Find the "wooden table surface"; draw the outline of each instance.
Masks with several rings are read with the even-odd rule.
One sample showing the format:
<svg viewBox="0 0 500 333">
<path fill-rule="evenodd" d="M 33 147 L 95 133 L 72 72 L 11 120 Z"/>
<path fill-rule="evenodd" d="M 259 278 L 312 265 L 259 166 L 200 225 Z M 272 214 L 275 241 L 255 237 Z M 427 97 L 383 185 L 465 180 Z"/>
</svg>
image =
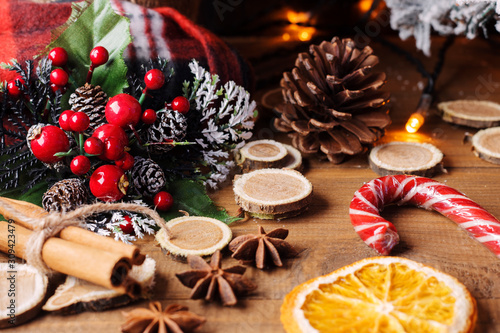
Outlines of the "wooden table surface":
<svg viewBox="0 0 500 333">
<path fill-rule="evenodd" d="M 296 285 L 367 257 L 378 256 L 355 233 L 349 219 L 348 208 L 354 192 L 366 182 L 378 177 L 368 166 L 366 154 L 349 159 L 339 166 L 308 157 L 304 174 L 314 185 L 314 201 L 309 211 L 297 217 L 279 221 L 265 221 L 254 219 L 233 223 L 231 228 L 235 236 L 256 232 L 260 224 L 267 230 L 279 227 L 288 228 L 290 232 L 287 240 L 301 251 L 297 258 L 285 261 L 284 267 L 262 271 L 251 267 L 244 274 L 258 285 L 258 289 L 249 296 L 241 299 L 236 307 L 224 307 L 219 304 L 187 299 L 191 290 L 181 285 L 173 274 L 188 270 L 187 265 L 164 255 L 151 237 L 138 242 L 143 251 L 157 261 L 157 273 L 153 299 L 161 302 L 164 306 L 175 303 L 186 305 L 194 312 L 207 317 L 207 322 L 198 332 L 284 332 L 280 320 L 280 306 L 285 295 Z M 453 222 L 437 213 L 414 207 L 390 207 L 385 208 L 383 215 L 397 226 L 401 241 L 391 254 L 428 264 L 457 278 L 469 289 L 477 301 L 479 314 L 476 332 L 500 332 L 500 259 L 496 257 Z M 386 89 L 392 93 L 391 115 L 393 122 L 382 142 L 395 140 L 429 142 L 441 149 L 445 155 L 444 164 L 448 172 L 434 178 L 463 192 L 496 216 L 500 216 L 500 167 L 481 160 L 473 155 L 470 144 L 463 144 L 464 135 L 477 130 L 447 124 L 437 116 L 431 116 L 418 134 L 409 135 L 403 131 L 403 125 L 416 106 L 425 82 L 409 62 L 375 42 L 373 46 L 380 58 L 379 70 L 387 71 L 388 79 Z M 499 49 L 482 40 L 471 41 L 459 38 L 451 48 L 442 74 L 437 85 L 437 100 L 441 101 L 467 98 L 500 101 L 500 72 Z M 4 332 L 117 332 L 124 321 L 121 312 L 148 305 L 148 301 L 140 301 L 123 308 L 97 313 L 90 312 L 68 316 L 61 316 L 44 313 L 30 323 Z M 258 55 L 270 50 L 256 51 L 252 44 L 263 42 L 235 39 L 229 39 L 242 53 L 256 60 L 254 66 L 259 82 L 270 82 L 283 69 L 290 68 L 295 56 L 289 55 L 259 59 Z M 254 135 L 258 138 L 271 138 L 288 143 L 287 136 L 275 132 L 269 127 L 270 111 L 261 106 L 262 116 Z M 237 209 L 230 186 L 211 195 L 216 202 L 234 214 Z M 260 102 L 264 94 L 278 86 L 276 80 L 274 85 L 258 86 L 255 98 Z M 415 53 L 413 41 L 401 42 L 395 37 L 396 42 Z M 226 251 L 222 266 L 236 264 Z M 432 54 L 436 55 L 442 39 L 434 39 Z M 421 57 L 427 66 L 432 66 L 435 59 Z M 267 104 L 274 100 L 266 97 Z"/>
</svg>

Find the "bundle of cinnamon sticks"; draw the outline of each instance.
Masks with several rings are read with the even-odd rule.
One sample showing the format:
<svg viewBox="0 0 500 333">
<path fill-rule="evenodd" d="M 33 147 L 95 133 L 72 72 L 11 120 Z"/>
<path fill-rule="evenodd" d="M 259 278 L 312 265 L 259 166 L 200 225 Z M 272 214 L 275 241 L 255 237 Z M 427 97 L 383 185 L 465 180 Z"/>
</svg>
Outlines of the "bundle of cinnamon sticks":
<svg viewBox="0 0 500 333">
<path fill-rule="evenodd" d="M 136 246 L 123 243 L 78 227 L 70 226 L 61 231 L 57 237 L 50 237 L 44 244 L 42 250 L 42 258 L 45 264 L 54 271 L 73 276 L 112 289 L 125 293 L 133 297 L 141 296 L 141 285 L 129 277 L 128 273 L 134 265 L 139 265 L 143 263 L 145 257 Z M 12 249 L 12 239 L 15 239 L 14 250 L 15 256 L 25 259 L 27 246 L 33 233 L 31 224 L 14 217 L 11 211 L 3 208 L 0 203 L 0 214 L 7 220 L 14 220 L 15 224 L 9 227 L 9 223 L 5 221 L 0 221 L 0 252 L 9 253 L 9 248 Z M 0 201 L 19 211 L 28 218 L 42 218 L 48 214 L 43 208 L 27 202 L 1 197 Z M 10 237 L 11 243 L 7 243 L 11 234 L 15 237 Z"/>
</svg>

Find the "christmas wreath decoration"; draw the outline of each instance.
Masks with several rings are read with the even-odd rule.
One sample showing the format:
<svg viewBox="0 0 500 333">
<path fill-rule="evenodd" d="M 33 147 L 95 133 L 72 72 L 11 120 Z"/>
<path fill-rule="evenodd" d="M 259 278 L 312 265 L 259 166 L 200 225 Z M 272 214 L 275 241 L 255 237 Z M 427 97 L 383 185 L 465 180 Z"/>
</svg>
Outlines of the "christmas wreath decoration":
<svg viewBox="0 0 500 333">
<path fill-rule="evenodd" d="M 233 82 L 219 82 L 219 77 L 209 72 L 194 59 L 189 65 L 193 78 L 184 82 L 181 96 L 175 96 L 173 92 L 180 90 L 170 84 L 175 74 L 168 61 L 160 58 L 152 59 L 138 68 L 128 69 L 122 58 L 123 51 L 130 41 L 127 18 L 114 13 L 108 1 L 97 0 L 92 3 L 84 2 L 75 4 L 72 16 L 48 48 L 48 54 L 22 64 L 14 60 L 1 66 L 17 73 L 18 77 L 1 85 L 0 114 L 0 169 L 1 195 L 11 196 L 42 205 L 48 210 L 64 211 L 94 200 L 109 202 L 123 200 L 152 205 L 158 209 L 166 211 L 175 206 L 165 217 L 173 217 L 180 208 L 193 214 L 213 217 L 229 223 L 234 219 L 214 206 L 206 194 L 205 188 L 216 189 L 227 179 L 235 165 L 232 153 L 244 144 L 252 135 L 256 105 L 247 91 Z M 89 229 L 104 234 L 114 233 L 114 237 L 127 242 L 155 230 L 154 222 L 137 214 L 126 212 L 114 212 L 104 215 L 94 216 L 87 224 Z M 77 31 L 86 31 L 89 26 L 93 27 L 84 38 L 69 38 Z"/>
</svg>

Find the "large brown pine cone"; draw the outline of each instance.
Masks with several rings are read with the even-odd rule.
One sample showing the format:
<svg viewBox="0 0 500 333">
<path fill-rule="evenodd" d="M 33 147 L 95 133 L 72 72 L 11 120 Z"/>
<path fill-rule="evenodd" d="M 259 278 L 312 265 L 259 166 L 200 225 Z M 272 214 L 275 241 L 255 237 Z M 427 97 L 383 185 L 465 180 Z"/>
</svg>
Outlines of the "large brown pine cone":
<svg viewBox="0 0 500 333">
<path fill-rule="evenodd" d="M 284 103 L 280 108 L 280 117 L 274 120 L 275 127 L 281 132 L 289 132 L 294 146 L 304 153 L 323 153 L 332 163 L 341 163 L 346 155 L 355 155 L 363 152 L 384 134 L 384 128 L 390 124 L 388 109 L 389 93 L 378 91 L 385 83 L 385 73 L 372 73 L 372 69 L 378 62 L 378 57 L 372 54 L 373 50 L 367 46 L 362 49 L 357 49 L 353 40 L 334 37 L 331 42 L 324 41 L 319 45 L 311 45 L 308 53 L 300 53 L 291 72 L 285 72 L 281 81 Z"/>
</svg>

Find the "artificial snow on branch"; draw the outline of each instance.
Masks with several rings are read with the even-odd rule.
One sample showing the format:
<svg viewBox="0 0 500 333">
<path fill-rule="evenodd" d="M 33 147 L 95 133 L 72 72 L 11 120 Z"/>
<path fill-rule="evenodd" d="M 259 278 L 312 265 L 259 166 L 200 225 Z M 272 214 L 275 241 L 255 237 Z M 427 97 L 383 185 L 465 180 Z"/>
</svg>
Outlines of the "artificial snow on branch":
<svg viewBox="0 0 500 333">
<path fill-rule="evenodd" d="M 250 99 L 250 95 L 245 89 L 231 80 L 220 87 L 218 75 L 213 75 L 200 66 L 194 59 L 189 66 L 194 76 L 194 82 L 184 84 L 185 95 L 193 101 L 196 106 L 196 111 L 200 113 L 200 120 L 203 124 L 200 136 L 194 140 L 201 149 L 204 161 L 211 170 L 204 181 L 206 185 L 212 188 L 217 188 L 218 184 L 224 182 L 231 171 L 235 166 L 232 156 L 234 150 L 244 145 L 246 140 L 251 139 L 254 122 L 256 103 Z"/>
<path fill-rule="evenodd" d="M 108 236 L 113 235 L 115 240 L 119 240 L 125 243 L 130 244 L 138 239 L 142 239 L 146 233 L 149 235 L 156 233 L 154 228 L 157 228 L 156 222 L 146 216 L 137 213 L 125 211 L 111 211 L 107 214 L 100 214 L 87 219 L 86 224 L 87 229 L 104 236 Z M 123 226 L 128 224 L 130 222 L 134 234 L 125 232 Z M 129 202 L 147 207 L 147 205 L 141 200 L 133 200 Z"/>
<path fill-rule="evenodd" d="M 425 55 L 430 56 L 430 37 L 433 30 L 441 35 L 464 35 L 470 39 L 475 38 L 481 30 L 486 36 L 486 23 L 491 20 L 498 20 L 500 12 L 500 1 L 477 0 L 475 1 L 459 0 L 458 2 L 454 0 L 442 0 L 438 1 L 430 0 L 386 0 L 387 5 L 391 11 L 390 23 L 392 28 L 399 31 L 399 35 L 403 40 L 412 36 L 415 38 L 417 48 L 423 51 Z M 500 24 L 498 21 L 495 28 L 500 32 Z"/>
</svg>

